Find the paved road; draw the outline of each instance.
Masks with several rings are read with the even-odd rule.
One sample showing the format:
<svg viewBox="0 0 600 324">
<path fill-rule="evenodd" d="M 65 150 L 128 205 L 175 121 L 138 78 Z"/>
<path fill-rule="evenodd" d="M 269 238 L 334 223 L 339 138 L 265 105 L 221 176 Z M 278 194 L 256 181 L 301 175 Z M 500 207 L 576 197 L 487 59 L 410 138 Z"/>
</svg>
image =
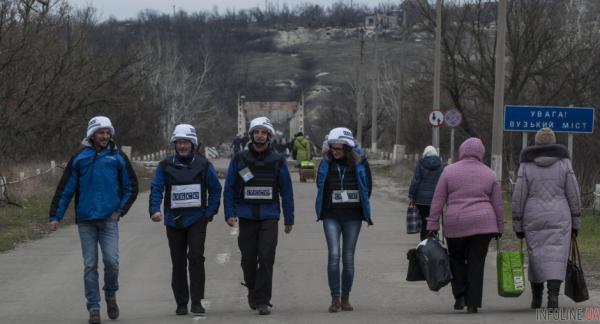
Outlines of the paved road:
<svg viewBox="0 0 600 324">
<path fill-rule="evenodd" d="M 170 261 L 164 227 L 150 221 L 147 215 L 148 193 L 142 193 L 128 215 L 121 221 L 120 262 L 121 271 L 118 298 L 121 308 L 120 323 L 281 323 L 404 323 L 496 323 L 500 322 L 525 323 L 535 321 L 535 313 L 528 309 L 530 294 L 511 299 L 498 297 L 496 293 L 495 266 L 495 255 L 492 251 L 488 257 L 483 309 L 477 315 L 453 311 L 450 289 L 446 287 L 437 293 L 429 291 L 423 283 L 409 283 L 404 280 L 407 266 L 404 252 L 416 244 L 416 238 L 405 234 L 404 221 L 405 206 L 398 198 L 396 189 L 387 179 L 377 179 L 379 184 L 373 198 L 374 226 L 362 230 L 357 249 L 355 283 L 351 297 L 356 311 L 331 314 L 326 311 L 330 301 L 326 278 L 326 247 L 321 223 L 315 223 L 313 208 L 315 192 L 313 183 L 298 183 L 298 176 L 294 175 L 296 206 L 296 225 L 291 235 L 285 235 L 281 229 L 274 278 L 273 315 L 261 318 L 247 308 L 239 263 L 240 259 L 236 238 L 237 231 L 226 226 L 221 212 L 209 226 L 206 247 L 206 260 L 207 276 L 205 305 L 207 309 L 206 317 L 174 316 L 175 307 L 170 286 Z M 0 323 L 85 323 L 87 319 L 83 294 L 82 271 L 83 267 L 76 226 L 63 228 L 44 239 L 19 246 L 15 251 L 0 255 Z M 592 292 L 592 300 L 583 306 L 600 306 L 600 294 Z M 565 298 L 561 296 L 562 305 L 575 306 Z M 102 309 L 103 322 L 110 322 Z"/>
</svg>

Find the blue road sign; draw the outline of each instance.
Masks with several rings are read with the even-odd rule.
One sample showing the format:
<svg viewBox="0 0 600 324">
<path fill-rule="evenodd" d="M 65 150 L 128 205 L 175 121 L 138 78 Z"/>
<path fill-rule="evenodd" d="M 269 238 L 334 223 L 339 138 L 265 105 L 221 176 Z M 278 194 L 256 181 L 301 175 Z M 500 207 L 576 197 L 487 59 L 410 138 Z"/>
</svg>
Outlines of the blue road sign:
<svg viewBox="0 0 600 324">
<path fill-rule="evenodd" d="M 591 107 L 563 107 L 541 106 L 516 106 L 506 105 L 504 113 L 504 130 L 518 132 L 535 132 L 542 128 L 546 127 L 551 128 L 554 132 L 573 133 L 593 133 L 595 120 L 595 108 Z"/>
</svg>

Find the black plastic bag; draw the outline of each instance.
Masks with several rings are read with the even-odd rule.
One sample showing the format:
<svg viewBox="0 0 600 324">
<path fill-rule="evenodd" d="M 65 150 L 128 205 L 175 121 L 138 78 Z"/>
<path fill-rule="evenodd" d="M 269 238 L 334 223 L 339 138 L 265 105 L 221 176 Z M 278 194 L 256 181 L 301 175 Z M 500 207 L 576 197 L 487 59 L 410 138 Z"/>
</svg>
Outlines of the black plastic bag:
<svg viewBox="0 0 600 324">
<path fill-rule="evenodd" d="M 589 299 L 588 291 L 581 265 L 580 255 L 577 242 L 575 237 L 572 237 L 569 257 L 567 265 L 565 283 L 565 295 L 577 303 L 585 301 Z"/>
<path fill-rule="evenodd" d="M 416 249 L 410 249 L 407 253 L 407 258 L 409 262 L 406 280 L 409 281 L 424 281 L 425 277 L 422 271 L 417 258 L 417 253 Z"/>
<path fill-rule="evenodd" d="M 433 291 L 437 291 L 448 284 L 452 278 L 450 267 L 450 262 L 448 252 L 443 246 L 437 237 L 431 236 L 421 242 L 417 247 L 417 256 L 418 262 L 427 282 L 429 289 Z"/>
</svg>

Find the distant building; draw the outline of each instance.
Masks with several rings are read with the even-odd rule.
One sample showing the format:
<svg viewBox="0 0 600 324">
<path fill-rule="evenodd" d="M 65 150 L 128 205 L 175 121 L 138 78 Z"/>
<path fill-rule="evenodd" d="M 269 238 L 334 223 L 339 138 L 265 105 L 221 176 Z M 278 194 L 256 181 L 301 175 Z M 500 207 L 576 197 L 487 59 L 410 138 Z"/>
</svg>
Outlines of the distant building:
<svg viewBox="0 0 600 324">
<path fill-rule="evenodd" d="M 365 28 L 369 30 L 380 29 L 391 29 L 400 27 L 401 20 L 398 16 L 394 16 L 381 14 L 374 14 L 376 15 L 367 16 L 365 19 Z"/>
</svg>

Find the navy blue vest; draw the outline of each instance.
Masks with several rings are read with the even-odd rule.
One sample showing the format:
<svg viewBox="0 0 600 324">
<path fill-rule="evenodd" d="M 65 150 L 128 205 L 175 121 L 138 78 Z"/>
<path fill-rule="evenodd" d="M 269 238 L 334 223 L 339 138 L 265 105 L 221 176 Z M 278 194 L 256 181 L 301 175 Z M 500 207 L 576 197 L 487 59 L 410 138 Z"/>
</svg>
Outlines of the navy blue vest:
<svg viewBox="0 0 600 324">
<path fill-rule="evenodd" d="M 342 179 L 341 175 L 343 174 L 343 190 L 350 191 L 359 196 L 356 175 L 354 167 L 343 166 L 333 162 L 330 165 L 325 183 L 325 187 L 323 201 L 323 207 L 327 209 L 350 208 L 355 208 L 360 209 L 361 205 L 360 201 L 356 202 L 332 203 L 332 198 L 333 192 L 342 190 Z M 339 165 L 340 170 L 337 169 Z"/>
<path fill-rule="evenodd" d="M 284 162 L 284 157 L 276 152 L 270 147 L 267 152 L 259 157 L 249 149 L 240 152 L 235 155 L 236 164 L 238 173 L 236 177 L 234 192 L 234 200 L 241 201 L 252 204 L 257 204 L 279 202 L 279 197 L 278 174 Z M 239 172 L 247 167 L 254 177 L 245 183 Z"/>
<path fill-rule="evenodd" d="M 208 191 L 206 185 L 206 176 L 208 168 L 208 161 L 202 155 L 195 155 L 193 160 L 188 164 L 183 164 L 178 161 L 174 155 L 162 161 L 159 166 L 162 170 L 165 177 L 165 197 L 164 202 L 165 208 L 168 208 L 173 211 L 194 210 L 200 211 L 207 208 L 207 199 Z M 201 207 L 178 208 L 176 209 L 171 208 L 171 197 L 172 187 L 175 185 L 188 185 L 191 184 L 201 184 Z"/>
</svg>

